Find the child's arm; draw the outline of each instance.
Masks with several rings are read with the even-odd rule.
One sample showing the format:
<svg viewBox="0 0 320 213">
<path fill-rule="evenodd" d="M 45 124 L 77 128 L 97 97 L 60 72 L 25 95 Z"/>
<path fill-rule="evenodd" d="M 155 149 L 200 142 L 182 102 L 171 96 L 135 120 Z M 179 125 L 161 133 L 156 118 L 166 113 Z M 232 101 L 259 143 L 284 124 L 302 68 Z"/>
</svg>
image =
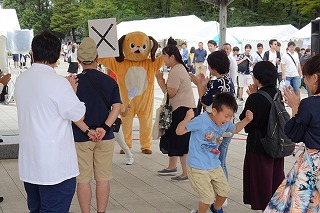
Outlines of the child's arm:
<svg viewBox="0 0 320 213">
<path fill-rule="evenodd" d="M 240 132 L 246 125 L 252 121 L 253 117 L 253 113 L 249 110 L 246 111 L 246 116 L 243 120 L 239 121 L 236 125 L 236 129 L 233 131 L 231 132 L 234 134 Z"/>
<path fill-rule="evenodd" d="M 185 118 L 179 123 L 176 129 L 176 134 L 178 135 L 182 135 L 188 132 L 188 130 L 186 128 L 187 123 L 194 117 L 194 113 L 193 109 L 189 109 L 186 114 Z"/>
</svg>

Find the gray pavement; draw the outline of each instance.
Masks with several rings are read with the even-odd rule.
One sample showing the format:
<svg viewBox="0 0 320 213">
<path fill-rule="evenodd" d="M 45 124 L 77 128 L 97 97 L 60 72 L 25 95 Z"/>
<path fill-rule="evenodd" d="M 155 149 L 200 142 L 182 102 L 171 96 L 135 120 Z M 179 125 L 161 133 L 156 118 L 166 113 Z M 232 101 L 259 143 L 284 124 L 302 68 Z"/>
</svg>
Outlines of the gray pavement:
<svg viewBox="0 0 320 213">
<path fill-rule="evenodd" d="M 168 158 L 159 151 L 159 140 L 153 140 L 153 155 L 145 155 L 140 152 L 139 137 L 139 126 L 137 118 L 135 118 L 133 128 L 133 144 L 134 164 L 129 166 L 125 164 L 126 160 L 124 155 L 119 154 L 120 147 L 116 144 L 113 161 L 113 178 L 111 182 L 111 192 L 107 212 L 112 213 L 179 213 L 188 213 L 192 209 L 196 209 L 198 202 L 197 194 L 191 187 L 189 182 L 178 183 L 170 181 L 170 177 L 158 176 L 157 171 L 163 169 L 167 164 Z M 245 213 L 256 212 L 251 210 L 249 206 L 242 203 L 242 172 L 245 150 L 245 135 L 243 132 L 234 136 L 230 145 L 227 160 L 231 190 L 228 200 L 228 206 L 224 208 L 225 212 L 230 213 Z M 4 200 L 0 205 L 0 213 L 24 213 L 28 212 L 26 200 L 26 194 L 22 183 L 19 179 L 17 159 L 9 159 L 5 160 L 0 160 L 0 196 L 4 196 Z M 0 104 L 0 133 L 3 134 L 4 143 L 17 143 L 19 140 L 16 105 L 13 101 L 8 105 Z M 157 84 L 155 82 L 155 97 L 154 110 L 160 105 L 163 95 Z M 297 157 L 290 156 L 285 159 L 285 170 L 287 174 Z M 70 212 L 75 213 L 81 213 L 80 208 L 75 195 L 71 207 Z M 59 74 L 63 75 L 67 75 L 67 64 L 61 60 L 61 64 L 56 69 Z M 91 204 L 91 212 L 96 212 L 96 203 L 94 198 Z M 194 94 L 197 99 L 196 89 L 194 86 Z M 15 76 L 19 71 L 12 70 Z M 180 165 L 178 163 L 178 171 L 181 171 Z M 31 99 L 33 94 L 25 94 L 30 96 Z M 95 186 L 94 180 L 91 186 Z"/>
</svg>

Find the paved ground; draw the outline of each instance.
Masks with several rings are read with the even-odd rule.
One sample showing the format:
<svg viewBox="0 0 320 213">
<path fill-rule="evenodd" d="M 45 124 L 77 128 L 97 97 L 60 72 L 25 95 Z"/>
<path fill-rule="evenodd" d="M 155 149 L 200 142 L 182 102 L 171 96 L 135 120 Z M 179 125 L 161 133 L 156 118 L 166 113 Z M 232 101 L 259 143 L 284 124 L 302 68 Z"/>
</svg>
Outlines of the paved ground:
<svg viewBox="0 0 320 213">
<path fill-rule="evenodd" d="M 187 213 L 196 208 L 198 200 L 195 192 L 191 187 L 189 182 L 177 183 L 171 182 L 169 177 L 158 176 L 156 171 L 165 167 L 167 163 L 167 156 L 160 153 L 158 146 L 159 140 L 153 140 L 153 155 L 147 155 L 141 154 L 139 147 L 138 119 L 134 119 L 134 140 L 133 151 L 135 162 L 132 166 L 125 165 L 125 156 L 119 154 L 119 146 L 116 145 L 113 161 L 113 174 L 114 178 L 111 182 L 111 193 L 107 211 L 111 213 L 126 213 L 130 212 L 135 213 Z M 242 172 L 245 148 L 245 133 L 234 135 L 234 137 L 230 145 L 227 159 L 229 171 L 229 181 L 231 188 L 228 205 L 224 210 L 228 213 L 245 213 L 256 212 L 251 210 L 249 206 L 242 203 Z M 16 158 L 9 160 L 0 160 L 0 196 L 4 196 L 4 200 L 0 205 L 0 213 L 27 213 L 26 196 L 22 183 L 19 178 Z M 0 131 L 3 135 L 4 143 L 14 143 L 18 141 L 18 128 L 15 102 L 8 105 L 0 104 Z M 155 109 L 159 106 L 163 96 L 157 84 L 155 87 Z M 291 156 L 285 159 L 285 163 L 286 173 L 291 168 L 296 158 Z M 66 75 L 67 63 L 62 62 L 56 70 L 60 75 Z M 80 209 L 75 196 L 70 211 L 73 213 L 79 213 Z M 96 204 L 93 198 L 91 212 L 96 212 Z M 17 74 L 17 69 L 12 71 Z M 177 169 L 181 171 L 179 164 Z M 91 186 L 95 186 L 94 181 Z M 196 89 L 194 88 L 196 97 Z"/>
</svg>

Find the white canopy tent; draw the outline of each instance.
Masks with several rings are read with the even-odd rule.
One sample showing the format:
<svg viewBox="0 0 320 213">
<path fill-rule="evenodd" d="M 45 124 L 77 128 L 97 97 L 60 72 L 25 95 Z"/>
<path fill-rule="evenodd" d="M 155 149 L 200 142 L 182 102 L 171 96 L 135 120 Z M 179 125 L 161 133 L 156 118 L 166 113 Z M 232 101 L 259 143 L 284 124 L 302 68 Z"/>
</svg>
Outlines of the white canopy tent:
<svg viewBox="0 0 320 213">
<path fill-rule="evenodd" d="M 245 43 L 246 44 L 251 44 L 254 52 L 256 49 L 256 45 L 261 42 L 264 46 L 264 49 L 267 50 L 269 49 L 269 40 L 272 39 L 276 39 L 282 44 L 280 49 L 284 52 L 287 45 L 286 44 L 290 41 L 291 37 L 294 33 L 298 31 L 299 30 L 292 25 L 290 24 L 286 25 L 282 25 L 266 26 L 239 27 L 228 28 L 232 34 L 242 41 L 242 47 L 244 48 Z M 241 49 L 240 52 L 244 51 L 245 50 Z"/>
<path fill-rule="evenodd" d="M 117 25 L 117 30 L 118 38 L 130 32 L 139 31 L 143 32 L 149 36 L 153 37 L 159 41 L 167 39 L 171 36 L 175 39 L 187 40 L 192 32 L 196 29 L 201 29 L 204 23 L 201 19 L 194 15 L 187 16 L 182 16 L 163 18 L 151 19 L 130 21 L 126 22 L 122 22 Z"/>
<path fill-rule="evenodd" d="M 291 36 L 291 39 L 294 40 L 303 40 L 303 45 L 306 46 L 311 45 L 311 22 L 305 26 Z M 320 19 L 320 17 L 319 16 L 316 20 Z"/>
</svg>

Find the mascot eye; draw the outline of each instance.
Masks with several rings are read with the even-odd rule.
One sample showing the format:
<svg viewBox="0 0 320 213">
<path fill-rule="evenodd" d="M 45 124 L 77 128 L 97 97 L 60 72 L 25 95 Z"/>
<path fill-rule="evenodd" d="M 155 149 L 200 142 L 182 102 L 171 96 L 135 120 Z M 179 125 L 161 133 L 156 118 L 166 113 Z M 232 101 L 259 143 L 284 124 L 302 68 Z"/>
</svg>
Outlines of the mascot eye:
<svg viewBox="0 0 320 213">
<path fill-rule="evenodd" d="M 146 49 L 146 45 L 143 45 L 143 49 Z"/>
<path fill-rule="evenodd" d="M 133 48 L 135 47 L 134 43 L 130 43 L 130 47 Z"/>
</svg>

